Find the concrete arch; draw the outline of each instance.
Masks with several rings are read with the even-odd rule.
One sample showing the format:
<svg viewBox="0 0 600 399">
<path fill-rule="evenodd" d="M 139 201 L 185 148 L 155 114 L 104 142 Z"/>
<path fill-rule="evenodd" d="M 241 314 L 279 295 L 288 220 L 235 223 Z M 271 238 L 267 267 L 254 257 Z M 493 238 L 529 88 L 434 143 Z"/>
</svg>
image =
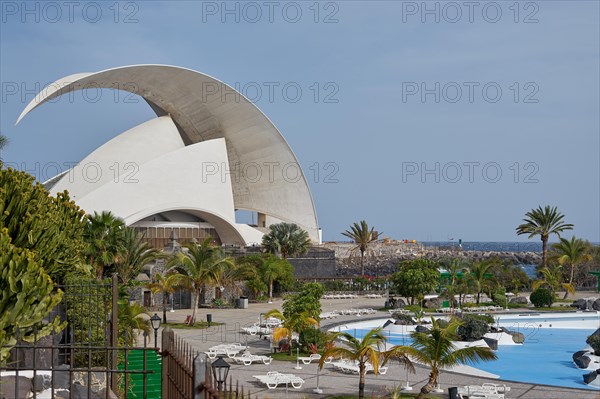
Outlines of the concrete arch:
<svg viewBox="0 0 600 399">
<path fill-rule="evenodd" d="M 26 107 L 18 118 L 17 124 L 30 112 L 42 104 L 66 93 L 91 87 L 117 89 L 127 91 L 143 97 L 158 116 L 170 116 L 178 130 L 185 145 L 189 145 L 218 138 L 224 138 L 226 142 L 229 172 L 243 169 L 246 165 L 255 164 L 261 167 L 260 178 L 256 182 L 245 177 L 233 179 L 231 183 L 235 208 L 253 210 L 279 219 L 292 221 L 307 230 L 313 240 L 318 241 L 318 225 L 316 211 L 306 178 L 297 159 L 281 134 L 271 121 L 251 102 L 233 88 L 212 77 L 193 70 L 167 65 L 133 65 L 104 70 L 99 72 L 70 75 L 55 82 L 44 89 Z M 298 181 L 290 182 L 280 169 L 291 164 L 297 165 L 301 175 Z"/>
</svg>

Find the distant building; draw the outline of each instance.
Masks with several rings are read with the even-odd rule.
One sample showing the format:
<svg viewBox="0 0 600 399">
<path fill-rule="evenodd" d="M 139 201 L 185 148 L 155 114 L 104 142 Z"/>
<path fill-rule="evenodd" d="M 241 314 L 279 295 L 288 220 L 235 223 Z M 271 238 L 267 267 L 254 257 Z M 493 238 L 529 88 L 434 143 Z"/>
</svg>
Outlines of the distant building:
<svg viewBox="0 0 600 399">
<path fill-rule="evenodd" d="M 295 223 L 307 231 L 315 244 L 320 241 L 316 212 L 306 179 L 294 154 L 276 127 L 256 106 L 232 88 L 214 78 L 192 70 L 166 65 L 139 65 L 115 68 L 95 73 L 76 74 L 60 79 L 47 87 L 24 109 L 17 122 L 38 106 L 64 94 L 91 88 L 121 89 L 141 96 L 158 116 L 120 134 L 92 152 L 73 168 L 45 182 L 52 194 L 68 189 L 72 198 L 87 212 L 108 210 L 123 218 L 128 225 L 143 231 L 154 246 L 161 248 L 168 244 L 170 235 L 175 231 L 181 243 L 210 236 L 219 244 L 243 246 L 258 244 L 269 225 L 283 221 Z M 256 218 L 253 225 L 236 222 L 236 210 L 250 211 Z"/>
</svg>

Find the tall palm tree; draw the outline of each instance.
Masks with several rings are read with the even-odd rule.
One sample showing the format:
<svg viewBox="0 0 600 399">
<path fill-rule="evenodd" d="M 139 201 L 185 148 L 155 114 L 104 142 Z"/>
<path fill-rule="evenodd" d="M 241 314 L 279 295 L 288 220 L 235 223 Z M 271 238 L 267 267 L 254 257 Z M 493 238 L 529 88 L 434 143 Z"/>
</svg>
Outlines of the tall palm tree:
<svg viewBox="0 0 600 399">
<path fill-rule="evenodd" d="M 124 220 L 116 216 L 109 211 L 103 211 L 100 213 L 94 212 L 94 215 L 88 215 L 86 227 L 84 233 L 84 239 L 87 245 L 85 253 L 89 262 L 96 271 L 97 278 L 101 279 L 107 268 L 115 264 L 118 260 L 123 248 L 123 239 L 126 226 Z"/>
<path fill-rule="evenodd" d="M 292 353 L 292 341 L 293 333 L 299 333 L 310 327 L 319 327 L 319 322 L 315 318 L 311 317 L 308 311 L 299 312 L 286 316 L 283 313 L 276 309 L 272 309 L 265 314 L 265 317 L 273 317 L 283 321 L 282 326 L 275 329 L 273 333 L 273 341 L 277 342 L 284 338 L 287 340 L 290 356 Z"/>
<path fill-rule="evenodd" d="M 8 138 L 0 133 L 0 150 L 4 149 L 4 148 L 8 143 L 9 142 Z"/>
<path fill-rule="evenodd" d="M 298 255 L 307 252 L 311 245 L 311 241 L 307 232 L 299 227 L 297 224 L 283 222 L 269 226 L 270 231 L 262 237 L 262 245 L 265 251 L 284 258 L 285 260 L 290 256 Z"/>
<path fill-rule="evenodd" d="M 575 285 L 574 280 L 575 270 L 580 264 L 592 259 L 592 257 L 587 250 L 589 250 L 588 245 L 584 241 L 573 236 L 570 240 L 561 237 L 560 242 L 552 245 L 554 253 L 552 257 L 556 258 L 561 266 L 568 266 L 570 270 L 569 280 L 568 282 L 573 288 Z M 567 298 L 569 291 L 565 291 L 565 295 L 563 299 Z"/>
<path fill-rule="evenodd" d="M 145 235 L 132 228 L 127 227 L 123 232 L 121 253 L 115 263 L 119 281 L 121 284 L 127 286 L 140 274 L 145 265 L 152 262 L 161 257 L 161 251 L 151 246 L 148 242 L 144 241 Z"/>
<path fill-rule="evenodd" d="M 454 303 L 455 286 L 457 285 L 459 276 L 463 276 L 467 273 L 467 269 L 466 262 L 461 259 L 454 258 L 449 260 L 444 266 L 446 270 L 450 276 L 450 283 L 448 287 L 448 293 L 450 301 L 451 308 L 454 308 Z"/>
<path fill-rule="evenodd" d="M 347 230 L 341 234 L 353 240 L 355 247 L 351 248 L 351 253 L 360 252 L 361 256 L 361 276 L 364 276 L 364 261 L 365 253 L 368 253 L 370 244 L 377 240 L 378 240 L 379 234 L 374 231 L 374 227 L 370 228 L 365 220 L 363 220 L 358 223 L 354 223 L 350 226 L 350 230 Z"/>
<path fill-rule="evenodd" d="M 542 266 L 547 268 L 547 244 L 550 234 L 557 234 L 560 238 L 560 233 L 566 230 L 572 230 L 574 225 L 563 222 L 564 216 L 562 213 L 558 212 L 557 207 L 551 207 L 547 205 L 543 209 L 541 206 L 526 213 L 526 217 L 523 224 L 519 225 L 516 229 L 518 235 L 528 234 L 529 239 L 535 236 L 539 235 L 541 239 L 543 252 L 542 255 Z"/>
<path fill-rule="evenodd" d="M 561 289 L 565 289 L 565 298 L 569 293 L 574 295 L 575 289 L 572 284 L 563 282 L 563 273 L 561 265 L 557 265 L 552 267 L 544 267 L 538 270 L 542 274 L 542 278 L 534 281 L 532 284 L 533 291 L 543 286 L 548 287 L 552 293 L 554 298 L 557 291 Z"/>
<path fill-rule="evenodd" d="M 332 334 L 332 341 L 341 338 L 345 346 L 330 346 L 323 354 L 320 360 L 319 367 L 323 368 L 326 359 L 332 357 L 341 357 L 356 362 L 359 368 L 359 399 L 364 399 L 365 380 L 367 369 L 367 364 L 372 365 L 374 374 L 377 375 L 379 372 L 380 363 L 386 360 L 386 345 L 387 338 L 383 333 L 381 327 L 368 331 L 361 340 L 345 332 L 340 332 Z"/>
<path fill-rule="evenodd" d="M 410 347 L 405 348 L 405 353 L 417 362 L 426 365 L 431 369 L 427 383 L 421 389 L 417 399 L 422 399 L 437 386 L 439 374 L 442 368 L 455 366 L 460 364 L 471 363 L 479 361 L 495 360 L 498 356 L 488 347 L 468 347 L 457 349 L 454 345 L 452 341 L 459 341 L 457 330 L 462 324 L 456 317 L 451 320 L 446 327 L 441 327 L 436 320 L 432 316 L 431 320 L 432 324 L 429 332 L 413 332 L 411 335 L 413 342 Z"/>
<path fill-rule="evenodd" d="M 494 265 L 494 263 L 482 261 L 483 262 L 474 262 L 471 267 L 470 272 L 468 277 L 474 286 L 477 294 L 476 303 L 479 304 L 480 302 L 480 295 L 482 291 L 486 288 L 489 283 L 489 280 L 492 276 L 490 270 Z"/>
<path fill-rule="evenodd" d="M 268 286 L 269 296 L 269 302 L 272 302 L 273 296 L 273 286 L 274 282 L 289 275 L 293 273 L 293 269 L 287 260 L 283 259 L 279 259 L 271 256 L 267 256 L 259 267 L 258 272 Z"/>
<path fill-rule="evenodd" d="M 208 236 L 199 246 L 196 242 L 191 242 L 184 245 L 186 252 L 177 252 L 167 263 L 167 284 L 177 288 L 182 288 L 188 290 L 192 295 L 192 323 L 195 322 L 196 311 L 200 303 L 200 293 L 206 284 L 211 284 L 220 285 L 220 278 L 222 273 L 222 269 L 233 264 L 232 258 L 226 256 L 221 248 L 211 244 L 212 238 Z"/>
<path fill-rule="evenodd" d="M 148 287 L 154 295 L 158 294 L 162 294 L 162 303 L 163 319 L 163 323 L 166 324 L 167 322 L 167 314 L 168 296 L 175 292 L 175 287 L 167 283 L 167 278 L 163 275 L 159 273 L 153 275 L 153 281 L 147 285 L 147 289 Z"/>
</svg>

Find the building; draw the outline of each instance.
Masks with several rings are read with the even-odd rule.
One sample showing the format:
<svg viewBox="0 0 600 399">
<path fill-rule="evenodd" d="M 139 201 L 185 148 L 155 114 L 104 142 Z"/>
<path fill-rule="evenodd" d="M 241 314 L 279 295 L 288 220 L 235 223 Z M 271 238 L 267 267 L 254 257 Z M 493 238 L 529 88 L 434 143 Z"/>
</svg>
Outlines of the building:
<svg viewBox="0 0 600 399">
<path fill-rule="evenodd" d="M 194 238 L 199 241 L 210 235 L 219 244 L 245 246 L 258 244 L 269 225 L 283 221 L 295 223 L 308 232 L 314 242 L 319 243 L 321 237 L 315 209 L 306 179 L 297 159 L 281 134 L 269 119 L 253 104 L 238 92 L 224 83 L 204 74 L 184 68 L 162 65 L 135 65 L 67 76 L 46 87 L 26 107 L 18 119 L 17 123 L 35 108 L 62 95 L 87 88 L 104 88 L 124 90 L 142 97 L 156 114 L 154 118 L 120 134 L 92 152 L 73 168 L 45 182 L 52 195 L 67 189 L 72 197 L 86 212 L 109 210 L 125 220 L 126 224 L 144 231 L 148 239 L 157 247 L 164 247 L 174 231 L 182 243 Z M 236 222 L 236 213 L 239 209 L 252 212 L 256 222 L 252 225 Z"/>
</svg>

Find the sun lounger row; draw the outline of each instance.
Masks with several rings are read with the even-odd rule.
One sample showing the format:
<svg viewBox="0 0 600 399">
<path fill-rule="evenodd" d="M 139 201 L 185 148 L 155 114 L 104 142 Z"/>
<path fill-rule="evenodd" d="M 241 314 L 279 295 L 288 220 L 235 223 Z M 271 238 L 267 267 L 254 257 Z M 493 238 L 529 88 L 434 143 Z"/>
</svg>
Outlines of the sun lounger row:
<svg viewBox="0 0 600 399">
<path fill-rule="evenodd" d="M 411 314 L 412 312 L 408 310 L 399 308 L 397 309 L 388 309 L 388 311 L 390 314 L 390 315 L 395 313 L 404 314 Z"/>
<path fill-rule="evenodd" d="M 495 311 L 499 311 L 504 310 L 502 307 L 498 306 L 480 306 L 476 307 L 465 307 L 461 309 L 464 312 L 478 312 Z"/>
<path fill-rule="evenodd" d="M 321 298 L 326 299 L 351 299 L 358 298 L 358 296 L 354 294 L 326 294 Z"/>
<path fill-rule="evenodd" d="M 298 359 L 304 364 L 309 364 L 314 360 L 318 361 L 321 359 L 321 355 L 319 354 L 311 354 L 310 356 L 306 357 L 299 357 Z"/>
<path fill-rule="evenodd" d="M 303 379 L 292 374 L 283 374 L 277 371 L 273 371 L 268 373 L 265 375 L 258 375 L 252 376 L 265 385 L 270 389 L 275 389 L 279 385 L 283 385 L 288 386 L 290 383 L 292 387 L 296 389 L 300 389 L 304 383 Z"/>
<path fill-rule="evenodd" d="M 254 326 L 246 327 L 242 327 L 242 332 L 251 335 L 267 335 L 272 333 L 273 329 L 269 327 L 262 327 L 257 324 L 252 325 Z"/>
<path fill-rule="evenodd" d="M 467 396 L 469 399 L 474 398 L 497 399 L 504 399 L 504 393 L 511 391 L 509 386 L 503 385 L 499 385 L 491 383 L 485 383 L 481 385 L 470 385 L 458 388 L 458 394 Z"/>
<path fill-rule="evenodd" d="M 380 294 L 368 294 L 364 296 L 367 298 L 380 298 L 384 297 Z"/>
<path fill-rule="evenodd" d="M 343 372 L 348 373 L 358 374 L 360 370 L 359 366 L 357 362 L 343 359 L 342 360 L 331 362 L 331 364 L 334 368 Z M 383 375 L 387 372 L 387 366 L 380 366 L 378 372 Z M 372 364 L 368 363 L 365 366 L 367 372 L 373 372 L 374 368 Z"/>
<path fill-rule="evenodd" d="M 273 359 L 271 357 L 262 355 L 254 355 L 248 352 L 240 355 L 235 355 L 232 359 L 238 364 L 242 364 L 248 366 L 255 362 L 259 364 L 261 362 L 266 365 L 270 365 Z"/>
<path fill-rule="evenodd" d="M 279 327 L 282 323 L 282 321 L 281 320 L 274 317 L 270 317 L 263 321 L 264 326 L 267 327 Z"/>
<path fill-rule="evenodd" d="M 337 312 L 342 315 L 355 315 L 359 316 L 363 314 L 374 314 L 378 311 L 371 309 L 373 308 L 356 308 L 354 309 L 349 309 L 339 310 L 334 311 Z"/>
<path fill-rule="evenodd" d="M 232 358 L 237 354 L 242 351 L 248 349 L 239 343 L 234 343 L 232 344 L 222 344 L 214 346 L 210 348 L 205 352 L 209 358 L 213 359 L 218 356 L 222 356 L 226 355 L 227 357 Z"/>
</svg>

